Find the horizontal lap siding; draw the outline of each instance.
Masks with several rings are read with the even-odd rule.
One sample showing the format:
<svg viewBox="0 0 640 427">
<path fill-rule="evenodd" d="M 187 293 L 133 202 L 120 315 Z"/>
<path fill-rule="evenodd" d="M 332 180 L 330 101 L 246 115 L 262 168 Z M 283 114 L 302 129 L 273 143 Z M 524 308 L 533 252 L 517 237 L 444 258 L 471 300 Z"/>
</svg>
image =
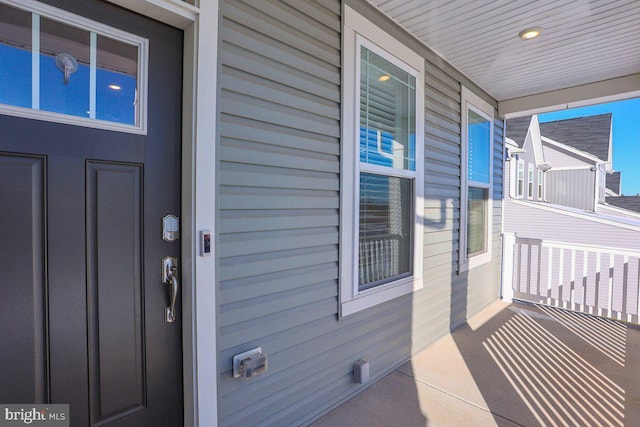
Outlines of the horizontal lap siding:
<svg viewBox="0 0 640 427">
<path fill-rule="evenodd" d="M 425 242 L 424 259 L 425 289 L 338 320 L 340 121 L 340 55 L 341 7 L 339 1 L 224 1 L 223 6 L 220 151 L 218 200 L 219 204 L 218 364 L 221 421 L 224 426 L 277 425 L 300 425 L 359 390 L 352 380 L 352 364 L 361 357 L 369 361 L 373 380 L 407 359 L 413 353 L 449 331 L 452 322 L 496 299 L 499 280 L 498 261 L 482 271 L 483 281 L 456 274 L 460 211 L 460 82 L 441 69 L 435 60 L 426 61 L 425 144 Z M 269 357 L 269 368 L 266 374 L 250 380 L 233 380 L 231 368 L 232 355 L 260 346 Z M 494 261 L 499 257 L 499 226 L 494 225 Z M 493 194 L 502 194 L 498 184 Z M 499 203 L 493 211 L 499 216 Z"/>
<path fill-rule="evenodd" d="M 516 233 L 519 238 L 529 238 L 587 246 L 592 245 L 633 250 L 640 250 L 640 240 L 636 237 L 638 230 L 622 223 L 618 225 L 614 222 L 609 223 L 597 222 L 597 217 L 592 219 L 558 209 L 545 209 L 544 205 L 527 203 L 523 204 L 505 201 L 505 232 Z M 530 220 L 535 217 L 535 221 Z"/>
<path fill-rule="evenodd" d="M 220 150 L 219 177 L 219 289 L 218 293 L 220 410 L 223 425 L 291 425 L 308 418 L 313 410 L 304 402 L 319 393 L 323 382 L 345 381 L 346 364 L 325 355 L 324 351 L 336 353 L 339 338 L 334 338 L 337 317 L 340 100 L 340 5 L 338 1 L 322 2 L 228 1 L 223 4 Z M 233 355 L 260 345 L 269 357 L 269 374 L 249 381 L 232 379 L 231 367 Z"/>
<path fill-rule="evenodd" d="M 426 62 L 425 169 L 425 231 L 424 266 L 425 288 L 414 296 L 413 351 L 418 350 L 444 334 L 499 297 L 500 281 L 502 191 L 503 169 L 502 165 L 503 151 L 503 122 L 497 119 L 494 124 L 495 136 L 493 156 L 494 170 L 492 233 L 492 262 L 475 268 L 468 272 L 458 274 L 459 237 L 460 225 L 460 125 L 460 82 L 443 71 L 428 58 Z"/>
</svg>

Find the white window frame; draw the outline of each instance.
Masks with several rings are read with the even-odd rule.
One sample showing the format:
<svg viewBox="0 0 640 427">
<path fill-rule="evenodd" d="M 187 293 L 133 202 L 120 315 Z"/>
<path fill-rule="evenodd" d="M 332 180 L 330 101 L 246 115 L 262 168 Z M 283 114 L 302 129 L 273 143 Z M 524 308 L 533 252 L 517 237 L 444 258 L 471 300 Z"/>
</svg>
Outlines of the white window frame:
<svg viewBox="0 0 640 427">
<path fill-rule="evenodd" d="M 538 180 L 537 184 L 538 192 L 537 190 L 538 200 L 540 201 L 544 201 L 545 197 L 544 192 L 544 173 L 542 170 L 538 170 Z"/>
<path fill-rule="evenodd" d="M 516 176 L 516 198 L 523 198 L 525 189 L 524 174 L 524 169 L 525 163 L 523 159 L 517 159 Z"/>
<path fill-rule="evenodd" d="M 535 185 L 534 181 L 535 177 L 534 170 L 534 165 L 531 163 L 528 164 L 527 179 L 527 198 L 529 199 L 533 199 L 534 197 L 534 185 Z"/>
<path fill-rule="evenodd" d="M 493 189 L 495 137 L 494 132 L 494 107 L 470 90 L 463 86 L 461 90 L 461 112 L 462 116 L 461 135 L 461 204 L 459 248 L 459 271 L 466 271 L 491 261 L 492 257 Z M 469 109 L 489 120 L 490 124 L 491 152 L 489 158 L 489 183 L 482 183 L 468 180 L 468 134 L 467 126 Z M 488 198 L 486 220 L 486 239 L 487 248 L 485 252 L 468 256 L 467 251 L 468 205 L 468 189 L 470 187 L 488 189 Z"/>
<path fill-rule="evenodd" d="M 344 317 L 387 301 L 413 292 L 423 287 L 423 226 L 422 219 L 424 208 L 424 59 L 415 52 L 355 11 L 344 5 L 342 103 L 341 196 L 340 273 L 340 316 Z M 414 216 L 412 248 L 413 255 L 411 276 L 360 291 L 358 285 L 359 199 L 360 165 L 359 156 L 360 110 L 359 106 L 360 76 L 360 46 L 363 46 L 414 76 L 416 80 L 416 100 L 415 173 L 411 171 L 406 175 L 414 180 Z M 393 176 L 397 169 L 390 168 L 383 173 Z"/>
<path fill-rule="evenodd" d="M 0 3 L 6 4 L 12 7 L 83 30 L 88 31 L 91 35 L 91 57 L 95 58 L 97 35 L 105 36 L 114 40 L 133 45 L 138 48 L 137 97 L 136 124 L 132 125 L 97 119 L 41 110 L 39 108 L 39 56 L 32 66 L 34 70 L 32 79 L 33 93 L 32 108 L 21 107 L 0 103 L 0 114 L 79 126 L 146 135 L 147 131 L 147 101 L 148 83 L 147 78 L 149 43 L 148 39 L 115 28 L 66 11 L 55 7 L 32 0 L 0 0 Z M 95 82 L 92 77 L 90 92 L 90 110 L 95 116 Z M 34 44 L 33 49 L 39 48 L 39 34 L 33 38 L 38 40 L 38 45 Z M 95 62 L 91 66 L 91 74 L 95 76 Z M 34 23 L 40 21 L 34 18 Z M 39 27 L 32 31 L 39 31 Z"/>
</svg>

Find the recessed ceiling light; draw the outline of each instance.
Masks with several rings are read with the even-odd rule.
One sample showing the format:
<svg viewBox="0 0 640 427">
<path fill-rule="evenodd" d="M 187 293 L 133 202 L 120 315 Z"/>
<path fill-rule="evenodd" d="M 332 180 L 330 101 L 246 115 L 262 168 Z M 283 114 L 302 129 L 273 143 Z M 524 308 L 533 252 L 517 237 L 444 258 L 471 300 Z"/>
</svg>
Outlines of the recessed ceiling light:
<svg viewBox="0 0 640 427">
<path fill-rule="evenodd" d="M 119 85 L 113 84 L 108 85 L 109 88 L 113 90 L 121 90 L 121 87 Z"/>
<path fill-rule="evenodd" d="M 528 28 L 522 31 L 518 34 L 519 37 L 524 40 L 528 40 L 533 39 L 539 36 L 542 32 L 542 28 L 538 27 L 534 27 L 532 28 Z"/>
<path fill-rule="evenodd" d="M 380 76 L 378 80 L 382 82 L 386 81 L 390 79 L 390 76 L 388 75 L 384 75 Z"/>
</svg>

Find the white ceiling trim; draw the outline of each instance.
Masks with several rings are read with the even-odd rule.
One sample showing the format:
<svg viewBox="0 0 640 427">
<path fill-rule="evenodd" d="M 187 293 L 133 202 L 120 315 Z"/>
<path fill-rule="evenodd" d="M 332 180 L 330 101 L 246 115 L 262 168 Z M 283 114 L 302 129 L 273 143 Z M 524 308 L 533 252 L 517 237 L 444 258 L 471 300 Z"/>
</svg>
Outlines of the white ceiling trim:
<svg viewBox="0 0 640 427">
<path fill-rule="evenodd" d="M 498 111 L 500 116 L 506 119 L 577 107 L 640 97 L 640 73 L 632 75 L 563 89 L 549 92 L 506 100 L 498 102 Z"/>
</svg>

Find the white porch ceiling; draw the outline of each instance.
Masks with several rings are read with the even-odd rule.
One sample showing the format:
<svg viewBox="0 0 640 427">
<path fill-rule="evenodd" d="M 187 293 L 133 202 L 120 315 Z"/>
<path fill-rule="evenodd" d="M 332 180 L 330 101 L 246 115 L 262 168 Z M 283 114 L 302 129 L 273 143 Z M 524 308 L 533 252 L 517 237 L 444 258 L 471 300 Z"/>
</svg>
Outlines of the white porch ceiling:
<svg viewBox="0 0 640 427">
<path fill-rule="evenodd" d="M 502 101 L 629 76 L 635 77 L 630 81 L 636 82 L 640 72 L 640 0 L 367 0 L 416 37 L 498 100 Z M 543 33 L 538 39 L 521 40 L 517 34 L 527 27 L 543 27 Z"/>
</svg>

